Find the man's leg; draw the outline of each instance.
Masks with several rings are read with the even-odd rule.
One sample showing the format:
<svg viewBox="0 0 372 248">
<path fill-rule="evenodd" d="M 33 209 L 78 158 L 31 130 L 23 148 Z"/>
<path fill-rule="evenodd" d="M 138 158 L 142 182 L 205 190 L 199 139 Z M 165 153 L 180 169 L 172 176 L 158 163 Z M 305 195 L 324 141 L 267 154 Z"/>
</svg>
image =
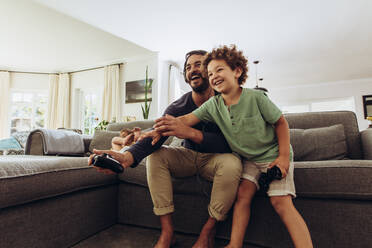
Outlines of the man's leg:
<svg viewBox="0 0 372 248">
<path fill-rule="evenodd" d="M 173 196 L 171 177 L 185 177 L 194 175 L 197 170 L 195 163 L 196 152 L 185 148 L 166 147 L 162 147 L 147 158 L 147 179 L 150 192 L 154 207 L 154 213 L 160 217 L 160 219 L 162 230 L 161 235 L 155 247 L 159 248 L 162 247 L 168 247 L 171 245 L 173 237 L 173 227 L 171 215 L 174 211 Z"/>
<path fill-rule="evenodd" d="M 211 195 L 211 199 L 208 210 L 210 216 L 209 218 L 203 227 L 197 242 L 193 246 L 194 248 L 205 247 L 213 247 L 214 243 L 215 229 L 215 225 L 217 221 L 221 221 L 226 219 L 228 211 L 229 211 L 235 199 L 242 171 L 242 164 L 240 158 L 232 154 L 200 154 L 201 158 L 200 174 L 208 180 L 213 181 L 213 185 Z M 204 163 L 203 160 L 207 160 Z"/>
</svg>

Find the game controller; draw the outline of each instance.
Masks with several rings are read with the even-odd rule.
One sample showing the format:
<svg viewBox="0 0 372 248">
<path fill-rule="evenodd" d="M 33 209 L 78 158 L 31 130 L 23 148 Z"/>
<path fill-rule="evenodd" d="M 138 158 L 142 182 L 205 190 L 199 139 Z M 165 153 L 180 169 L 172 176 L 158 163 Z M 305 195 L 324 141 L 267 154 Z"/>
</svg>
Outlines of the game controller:
<svg viewBox="0 0 372 248">
<path fill-rule="evenodd" d="M 269 188 L 270 184 L 273 180 L 278 180 L 282 179 L 282 174 L 280 169 L 276 166 L 275 166 L 270 169 L 268 169 L 266 173 L 261 173 L 261 175 L 258 181 L 260 188 L 265 192 L 267 192 Z"/>
<path fill-rule="evenodd" d="M 116 173 L 122 173 L 124 170 L 123 166 L 116 160 L 112 158 L 112 157 L 105 153 L 101 155 L 95 155 L 92 160 L 93 161 L 93 165 L 102 168 L 109 169 Z"/>
</svg>

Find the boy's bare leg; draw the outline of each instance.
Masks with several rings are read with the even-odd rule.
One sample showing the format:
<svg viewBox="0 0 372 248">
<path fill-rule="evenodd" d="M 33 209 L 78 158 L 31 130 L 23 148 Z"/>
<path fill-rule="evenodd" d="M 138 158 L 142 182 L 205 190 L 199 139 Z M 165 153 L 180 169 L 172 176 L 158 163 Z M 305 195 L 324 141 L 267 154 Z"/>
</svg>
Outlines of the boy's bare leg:
<svg viewBox="0 0 372 248">
<path fill-rule="evenodd" d="M 243 179 L 239 187 L 238 192 L 237 200 L 234 207 L 232 227 L 231 237 L 230 242 L 225 248 L 238 248 L 242 247 L 243 243 L 244 236 L 249 222 L 250 216 L 251 203 L 254 196 L 257 190 L 257 188 L 255 184 L 249 180 Z"/>
<path fill-rule="evenodd" d="M 311 237 L 308 229 L 306 223 L 293 204 L 291 195 L 286 196 L 274 196 L 270 198 L 271 203 L 275 210 L 278 214 L 285 225 L 291 237 L 295 247 L 308 248 L 313 248 Z"/>
<path fill-rule="evenodd" d="M 174 230 L 172 221 L 171 214 L 166 214 L 168 215 L 164 215 L 160 216 L 161 229 L 161 234 L 159 238 L 159 239 L 154 247 L 155 248 L 168 248 L 175 243 L 174 234 Z"/>
<path fill-rule="evenodd" d="M 214 218 L 210 217 L 209 218 L 203 227 L 201 232 L 196 243 L 191 247 L 194 248 L 213 248 L 214 246 L 214 242 L 216 230 L 216 222 L 217 222 Z"/>
</svg>

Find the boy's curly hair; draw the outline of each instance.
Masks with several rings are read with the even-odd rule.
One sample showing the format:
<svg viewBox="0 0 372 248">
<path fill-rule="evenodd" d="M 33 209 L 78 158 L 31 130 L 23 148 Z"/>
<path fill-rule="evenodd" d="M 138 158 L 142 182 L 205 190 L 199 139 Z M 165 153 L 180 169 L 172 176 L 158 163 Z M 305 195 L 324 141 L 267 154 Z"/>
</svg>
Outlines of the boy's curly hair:
<svg viewBox="0 0 372 248">
<path fill-rule="evenodd" d="M 238 80 L 239 85 L 243 85 L 248 77 L 247 73 L 248 71 L 248 61 L 244 56 L 242 51 L 238 51 L 235 45 L 230 45 L 230 47 L 229 47 L 225 45 L 218 48 L 213 49 L 210 53 L 207 54 L 205 59 L 203 63 L 205 70 L 206 70 L 209 63 L 213 60 L 224 60 L 229 66 L 234 71 L 237 67 L 241 67 L 242 73 Z"/>
</svg>

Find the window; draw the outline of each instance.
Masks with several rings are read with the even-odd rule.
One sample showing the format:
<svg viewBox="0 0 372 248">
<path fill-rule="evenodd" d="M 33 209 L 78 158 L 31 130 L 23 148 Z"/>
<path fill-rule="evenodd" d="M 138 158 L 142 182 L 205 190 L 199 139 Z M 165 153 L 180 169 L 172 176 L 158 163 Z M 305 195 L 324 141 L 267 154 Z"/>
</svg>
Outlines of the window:
<svg viewBox="0 0 372 248">
<path fill-rule="evenodd" d="M 41 128 L 45 128 L 47 105 L 47 93 L 40 92 L 24 91 L 16 91 L 11 93 L 11 107 L 10 112 L 11 118 L 10 133 L 12 134 L 19 131 L 30 131 L 34 129 Z"/>
<path fill-rule="evenodd" d="M 355 112 L 355 104 L 354 99 L 355 98 L 351 97 L 350 98 L 336 99 L 329 99 L 324 101 L 322 100 L 312 100 L 306 103 L 296 104 L 298 105 L 293 105 L 281 106 L 281 109 L 283 113 L 291 113 L 310 112 L 331 111 L 337 111 L 346 110 Z"/>
<path fill-rule="evenodd" d="M 84 92 L 83 103 L 83 110 L 84 108 L 83 115 L 83 133 L 86 134 L 93 134 L 94 132 L 95 127 L 97 126 L 99 122 L 98 118 L 99 114 L 100 98 L 99 98 L 97 93 L 95 92 Z"/>
<path fill-rule="evenodd" d="M 294 113 L 309 112 L 310 110 L 310 106 L 308 104 L 304 104 L 302 105 L 296 105 L 286 106 L 282 106 L 281 109 L 283 113 Z"/>
</svg>

